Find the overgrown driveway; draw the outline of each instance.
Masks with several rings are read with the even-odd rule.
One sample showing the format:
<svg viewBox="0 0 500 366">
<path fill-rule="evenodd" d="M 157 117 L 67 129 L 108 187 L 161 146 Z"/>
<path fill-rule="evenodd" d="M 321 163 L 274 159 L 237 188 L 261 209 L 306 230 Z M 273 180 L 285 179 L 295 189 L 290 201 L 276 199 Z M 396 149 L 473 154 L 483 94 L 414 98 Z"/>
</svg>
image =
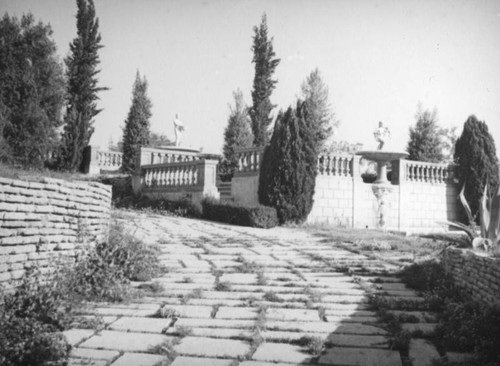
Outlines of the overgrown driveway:
<svg viewBox="0 0 500 366">
<path fill-rule="evenodd" d="M 128 304 L 99 304 L 86 312 L 105 317 L 105 330 L 71 330 L 66 332 L 74 346 L 72 363 L 79 364 L 88 358 L 102 365 L 133 365 L 139 358 L 143 365 L 167 364 L 178 365 L 225 365 L 240 366 L 281 364 L 366 365 L 401 365 L 416 356 L 396 350 L 387 325 L 382 323 L 369 302 L 369 296 L 374 290 L 391 299 L 419 302 L 420 298 L 391 275 L 399 266 L 353 252 L 334 239 L 316 235 L 309 230 L 293 228 L 256 229 L 232 226 L 199 220 L 120 211 L 116 216 L 125 221 L 134 234 L 148 243 L 160 245 L 162 262 L 168 272 L 148 284 L 133 284 L 151 290 Z"/>
</svg>

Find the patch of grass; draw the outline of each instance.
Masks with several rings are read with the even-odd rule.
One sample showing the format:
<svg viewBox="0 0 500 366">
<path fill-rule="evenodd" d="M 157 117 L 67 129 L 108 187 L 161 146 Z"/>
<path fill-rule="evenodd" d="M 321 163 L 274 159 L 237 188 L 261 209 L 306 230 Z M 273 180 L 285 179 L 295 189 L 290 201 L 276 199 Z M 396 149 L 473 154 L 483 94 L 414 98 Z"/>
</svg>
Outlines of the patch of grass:
<svg viewBox="0 0 500 366">
<path fill-rule="evenodd" d="M 263 296 L 263 298 L 265 301 L 274 302 L 280 302 L 278 303 L 284 302 L 284 299 L 280 298 L 275 292 L 271 291 L 267 291 Z"/>
<path fill-rule="evenodd" d="M 218 291 L 224 292 L 228 292 L 232 291 L 232 286 L 230 282 L 224 281 L 222 282 L 218 282 L 215 286 L 215 290 Z"/>
<path fill-rule="evenodd" d="M 298 340 L 297 344 L 302 347 L 305 347 L 309 353 L 315 357 L 319 357 L 323 351 L 325 347 L 325 342 L 323 338 L 316 336 L 303 336 Z"/>
<path fill-rule="evenodd" d="M 179 317 L 179 313 L 173 308 L 168 306 L 168 304 L 162 304 L 159 308 L 151 317 L 156 318 L 169 318 L 174 320 L 174 321 L 178 319 Z"/>
<path fill-rule="evenodd" d="M 182 283 L 192 283 L 194 282 L 192 278 L 188 276 L 184 276 L 181 282 Z"/>
<path fill-rule="evenodd" d="M 267 278 L 265 275 L 263 270 L 261 269 L 257 271 L 257 285 L 264 286 L 266 286 L 268 282 Z"/>
<path fill-rule="evenodd" d="M 180 300 L 181 304 L 186 304 L 192 299 L 198 299 L 203 297 L 203 289 L 201 288 L 196 288 L 189 293 L 187 294 L 183 294 Z"/>
</svg>

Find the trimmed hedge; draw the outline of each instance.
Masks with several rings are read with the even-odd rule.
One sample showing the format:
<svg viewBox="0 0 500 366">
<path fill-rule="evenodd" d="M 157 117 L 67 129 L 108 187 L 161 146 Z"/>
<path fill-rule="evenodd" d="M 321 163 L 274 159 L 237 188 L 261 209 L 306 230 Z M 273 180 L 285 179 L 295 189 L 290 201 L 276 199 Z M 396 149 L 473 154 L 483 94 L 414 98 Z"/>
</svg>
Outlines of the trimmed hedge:
<svg viewBox="0 0 500 366">
<path fill-rule="evenodd" d="M 205 199 L 202 201 L 203 217 L 210 220 L 224 222 L 237 225 L 264 228 L 270 228 L 278 225 L 278 219 L 276 209 L 266 206 L 259 205 L 250 207 L 237 204 L 230 202 L 222 202 L 211 199 Z"/>
</svg>

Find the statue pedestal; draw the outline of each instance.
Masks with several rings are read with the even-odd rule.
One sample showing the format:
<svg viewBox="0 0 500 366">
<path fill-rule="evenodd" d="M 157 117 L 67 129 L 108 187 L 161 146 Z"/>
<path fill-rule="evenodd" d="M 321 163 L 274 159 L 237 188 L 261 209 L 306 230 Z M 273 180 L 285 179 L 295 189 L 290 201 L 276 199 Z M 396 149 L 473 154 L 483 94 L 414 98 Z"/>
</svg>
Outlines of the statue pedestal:
<svg viewBox="0 0 500 366">
<path fill-rule="evenodd" d="M 387 166 L 388 162 L 406 157 L 409 153 L 403 152 L 386 151 L 376 150 L 370 151 L 361 151 L 356 153 L 356 155 L 360 155 L 364 158 L 377 162 L 377 179 L 372 185 L 372 190 L 377 200 L 377 224 L 380 229 L 384 229 L 386 221 L 386 208 L 387 204 L 386 197 L 391 192 L 392 188 L 391 182 L 388 181 L 387 176 Z"/>
</svg>

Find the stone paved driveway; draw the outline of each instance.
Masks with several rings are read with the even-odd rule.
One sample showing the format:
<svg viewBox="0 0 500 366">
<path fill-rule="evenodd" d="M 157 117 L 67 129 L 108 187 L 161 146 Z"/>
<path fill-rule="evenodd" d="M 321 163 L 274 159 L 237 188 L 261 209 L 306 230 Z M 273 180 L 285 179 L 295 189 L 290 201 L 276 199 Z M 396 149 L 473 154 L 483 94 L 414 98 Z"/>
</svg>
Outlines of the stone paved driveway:
<svg viewBox="0 0 500 366">
<path fill-rule="evenodd" d="M 148 366 L 152 365 L 199 366 L 335 365 L 354 366 L 402 365 L 399 352 L 389 349 L 385 329 L 369 306 L 366 288 L 377 277 L 377 285 L 387 296 L 416 299 L 416 294 L 391 277 L 377 275 L 395 268 L 353 253 L 298 229 L 278 228 L 267 230 L 238 227 L 197 220 L 138 214 L 127 218 L 127 226 L 146 242 L 160 244 L 161 260 L 169 270 L 165 275 L 152 281 L 161 285 L 161 290 L 127 304 L 99 304 L 86 312 L 90 315 L 101 315 L 106 323 L 105 329 L 98 331 L 82 329 L 69 330 L 65 333 L 73 347 L 70 365 Z M 418 355 L 413 355 L 414 365 L 421 364 Z"/>
</svg>

